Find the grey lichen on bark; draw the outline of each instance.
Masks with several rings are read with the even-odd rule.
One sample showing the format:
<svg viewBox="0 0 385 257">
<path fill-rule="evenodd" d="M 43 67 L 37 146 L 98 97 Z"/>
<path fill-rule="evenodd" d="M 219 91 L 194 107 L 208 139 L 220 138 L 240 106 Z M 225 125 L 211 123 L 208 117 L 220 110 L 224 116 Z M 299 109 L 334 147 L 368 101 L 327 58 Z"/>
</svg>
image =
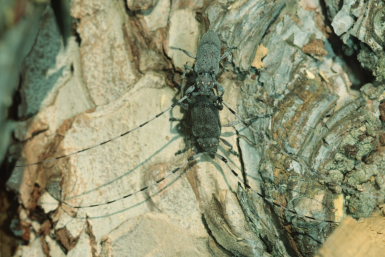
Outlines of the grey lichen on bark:
<svg viewBox="0 0 385 257">
<path fill-rule="evenodd" d="M 1 38 L 0 59 L 0 96 L 0 136 L 1 140 L 0 147 L 0 161 L 2 161 L 8 149 L 11 138 L 11 134 L 15 125 L 9 116 L 15 92 L 19 84 L 19 80 L 20 72 L 23 60 L 30 50 L 38 32 L 38 28 L 39 18 L 44 9 L 44 6 L 35 6 L 29 3 L 22 4 L 19 6 L 15 3 L 11 1 L 1 3 L 1 9 L 0 34 Z M 24 15 L 23 19 L 20 17 Z"/>
<path fill-rule="evenodd" d="M 310 1 L 188 1 L 141 1 L 72 1 L 71 13 L 76 19 L 77 40 L 70 38 L 67 49 L 62 49 L 50 74 L 63 70 L 50 95 L 42 102 L 41 111 L 28 121 L 20 124 L 18 135 L 20 139 L 31 138 L 24 146 L 24 162 L 30 163 L 83 149 L 114 137 L 144 122 L 171 105 L 175 98 L 184 63 L 195 61 L 170 47 L 182 48 L 194 54 L 201 35 L 209 28 L 217 32 L 225 48 L 237 47 L 221 66 L 223 71 L 218 80 L 225 88 L 224 100 L 234 107 L 243 119 L 252 122 L 247 127 L 229 112 L 221 111 L 222 122 L 235 124 L 236 129 L 222 128 L 227 140 L 238 146 L 240 157 L 224 154 L 239 177 L 233 176 L 226 165 L 216 160 L 202 159 L 178 176 L 169 172 L 186 165 L 188 154 L 174 156 L 185 145 L 169 116 L 179 116 L 177 108 L 127 135 L 87 151 L 54 161 L 16 169 L 10 184 L 19 178 L 21 184 L 20 197 L 23 207 L 20 214 L 24 224 L 34 225 L 30 244 L 19 248 L 22 254 L 39 247 L 37 240 L 41 239 L 52 256 L 76 255 L 82 252 L 104 256 L 279 256 L 312 256 L 346 214 L 357 218 L 370 216 L 384 201 L 384 176 L 385 166 L 383 125 L 385 113 L 380 119 L 381 103 L 384 99 L 379 46 L 368 35 L 364 36 L 353 18 L 346 17 L 351 10 L 367 12 L 367 19 L 379 20 L 369 12 L 374 6 L 350 5 L 340 10 L 337 3 Z M 329 38 L 331 31 L 329 22 L 349 48 L 355 49 L 358 45 L 346 35 L 355 36 L 368 45 L 362 48 L 357 57 L 364 67 L 375 71 L 376 83 L 363 85 L 358 91 L 350 89 L 353 79 L 349 74 L 349 59 L 337 55 Z M 26 70 L 38 79 L 24 82 L 23 91 L 40 85 L 33 81 L 43 81 L 46 75 L 39 73 L 39 63 L 33 61 L 44 46 L 40 37 L 26 62 Z M 51 225 L 41 237 L 42 224 L 36 224 L 33 214 L 37 205 L 41 207 Z M 63 199 L 71 205 L 98 205 L 126 196 L 123 200 L 90 208 L 72 208 L 52 198 Z M 361 60 L 369 45 L 376 62 L 365 62 Z M 41 24 L 41 36 L 49 34 L 49 22 Z M 379 33 L 383 33 L 377 21 L 373 27 Z M 252 188 L 244 189 L 242 176 Z M 128 193 L 139 191 L 131 197 Z"/>
</svg>

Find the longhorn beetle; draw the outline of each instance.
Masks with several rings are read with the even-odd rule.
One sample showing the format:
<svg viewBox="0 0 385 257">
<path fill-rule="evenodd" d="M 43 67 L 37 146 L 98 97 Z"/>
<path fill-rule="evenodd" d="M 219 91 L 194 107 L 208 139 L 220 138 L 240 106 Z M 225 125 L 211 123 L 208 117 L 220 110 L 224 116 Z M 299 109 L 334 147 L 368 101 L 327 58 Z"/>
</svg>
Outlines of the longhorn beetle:
<svg viewBox="0 0 385 257">
<path fill-rule="evenodd" d="M 248 187 L 239 177 L 237 172 L 229 166 L 227 159 L 217 153 L 218 146 L 220 140 L 228 144 L 225 140 L 220 138 L 221 130 L 221 126 L 219 118 L 219 111 L 223 109 L 223 104 L 235 115 L 240 118 L 223 100 L 224 90 L 217 80 L 217 77 L 220 71 L 219 66 L 221 59 L 221 42 L 217 34 L 210 29 L 202 38 L 199 44 L 195 65 L 193 69 L 187 66 L 183 76 L 185 79 L 187 72 L 192 72 L 195 79 L 194 85 L 186 85 L 186 80 L 184 79 L 181 87 L 182 97 L 166 109 L 138 126 L 128 130 L 119 135 L 89 147 L 66 154 L 46 159 L 33 163 L 18 165 L 16 167 L 22 167 L 41 164 L 69 157 L 89 150 L 108 143 L 131 133 L 143 127 L 152 121 L 160 117 L 165 113 L 173 109 L 175 106 L 180 105 L 186 112 L 185 122 L 189 125 L 192 138 L 198 153 L 206 153 L 213 158 L 216 156 L 228 166 L 233 174 L 237 176 L 241 186 L 244 185 Z M 177 167 L 164 177 L 155 181 L 152 185 L 147 185 L 122 196 L 105 202 L 85 205 L 72 205 L 59 199 L 56 199 L 63 204 L 77 209 L 82 208 L 89 208 L 99 206 L 106 205 L 131 196 L 137 193 L 141 193 L 147 190 L 153 185 L 159 184 L 167 177 L 183 169 L 182 167 Z M 257 193 L 257 194 L 273 205 L 287 210 L 295 214 L 296 212 L 287 208 L 264 196 L 263 194 Z M 188 158 L 190 164 L 198 155 Z M 302 215 L 302 217 L 314 220 L 317 220 L 313 217 Z M 250 124 L 241 119 L 241 122 L 247 126 Z M 333 222 L 334 221 L 322 220 L 321 221 Z"/>
<path fill-rule="evenodd" d="M 190 132 L 198 151 L 207 153 L 214 159 L 218 147 L 221 130 L 221 126 L 219 116 L 219 111 L 223 109 L 222 102 L 222 97 L 224 93 L 223 87 L 217 82 L 216 77 L 219 72 L 219 64 L 221 57 L 221 43 L 219 38 L 215 32 L 210 30 L 203 35 L 198 48 L 196 62 L 194 68 L 196 78 L 195 83 L 184 92 L 185 85 L 186 81 L 185 77 L 186 73 L 183 74 L 182 95 L 187 94 L 186 102 L 181 102 L 181 105 L 186 112 L 185 119 L 187 125 L 191 128 Z"/>
</svg>

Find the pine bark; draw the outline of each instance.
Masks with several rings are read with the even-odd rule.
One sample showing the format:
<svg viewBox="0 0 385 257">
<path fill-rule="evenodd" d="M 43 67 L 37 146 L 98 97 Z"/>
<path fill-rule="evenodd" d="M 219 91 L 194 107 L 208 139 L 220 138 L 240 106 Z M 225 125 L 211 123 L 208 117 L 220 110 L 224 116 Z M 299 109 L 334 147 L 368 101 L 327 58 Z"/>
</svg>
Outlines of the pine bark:
<svg viewBox="0 0 385 257">
<path fill-rule="evenodd" d="M 23 154 L 17 163 L 33 163 L 85 149 L 115 137 L 112 141 L 71 156 L 15 169 L 7 185 L 20 194 L 22 231 L 29 234 L 29 244 L 20 246 L 16 255 L 57 256 L 314 256 L 333 231 L 350 231 L 351 222 L 342 222 L 346 216 L 370 220 L 370 226 L 364 227 L 377 232 L 375 237 L 360 241 L 361 245 L 369 245 L 376 257 L 382 249 L 377 243 L 383 238 L 383 217 L 381 213 L 385 194 L 385 155 L 384 54 L 383 0 L 364 3 L 360 1 L 229 1 L 101 1 L 73 0 L 71 6 L 76 35 L 70 38 L 65 48 L 61 41 L 52 10 L 47 6 L 40 23 L 40 30 L 31 51 L 24 61 L 20 93 L 23 100 L 19 110 L 20 121 L 15 135 L 23 143 Z M 222 53 L 232 47 L 237 47 L 222 62 L 218 80 L 225 88 L 224 101 L 237 112 L 237 117 L 225 108 L 221 113 L 221 123 L 234 125 L 221 128 L 223 137 L 233 145 L 239 156 L 229 153 L 227 144 L 218 152 L 230 161 L 226 164 L 218 159 L 200 158 L 192 165 L 187 161 L 193 151 L 174 155 L 188 144 L 188 134 L 169 117 L 181 118 L 181 110 L 177 107 L 127 135 L 116 137 L 166 109 L 178 99 L 186 62 L 193 66 L 195 60 L 172 47 L 181 48 L 195 55 L 201 35 L 209 29 L 215 30 L 222 42 Z M 328 242 L 318 256 L 329 256 L 328 250 L 337 246 Z M 74 208 L 70 206 L 99 206 L 86 208 Z M 344 240 L 343 236 L 333 236 L 334 240 Z"/>
</svg>

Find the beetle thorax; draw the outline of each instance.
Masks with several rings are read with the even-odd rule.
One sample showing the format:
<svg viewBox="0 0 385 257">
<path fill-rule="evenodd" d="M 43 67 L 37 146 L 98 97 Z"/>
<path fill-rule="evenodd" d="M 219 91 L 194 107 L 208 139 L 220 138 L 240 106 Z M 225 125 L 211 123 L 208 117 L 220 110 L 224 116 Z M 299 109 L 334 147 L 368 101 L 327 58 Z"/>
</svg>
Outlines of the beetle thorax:
<svg viewBox="0 0 385 257">
<path fill-rule="evenodd" d="M 215 78 L 213 74 L 212 73 L 204 72 L 206 73 L 202 73 L 198 74 L 196 81 L 196 85 L 200 92 L 211 92 L 215 85 Z"/>
</svg>

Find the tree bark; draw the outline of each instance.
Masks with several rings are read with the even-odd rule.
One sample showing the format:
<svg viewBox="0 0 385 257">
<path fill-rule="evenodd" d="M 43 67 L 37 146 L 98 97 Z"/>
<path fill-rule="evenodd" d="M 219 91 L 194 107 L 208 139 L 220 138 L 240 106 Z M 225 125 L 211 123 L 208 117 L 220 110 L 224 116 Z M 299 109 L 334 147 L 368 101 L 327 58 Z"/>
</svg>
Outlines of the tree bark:
<svg viewBox="0 0 385 257">
<path fill-rule="evenodd" d="M 19 247 L 16 256 L 244 256 L 313 256 L 344 217 L 365 218 L 379 212 L 384 202 L 385 161 L 383 48 L 384 28 L 377 22 L 382 14 L 377 8 L 382 2 L 361 4 L 352 2 L 341 4 L 337 1 L 167 1 L 101 1 L 73 0 L 71 8 L 76 34 L 69 40 L 66 48 L 58 41 L 59 33 L 53 22 L 53 12 L 47 8 L 33 49 L 24 61 L 23 82 L 20 90 L 24 100 L 19 113 L 21 119 L 36 112 L 32 118 L 20 122 L 16 134 L 20 141 L 26 141 L 18 164 L 39 163 L 15 169 L 7 185 L 20 193 L 20 221 L 23 233 L 28 233 L 29 244 Z M 232 124 L 222 128 L 222 136 L 233 145 L 239 156 L 230 153 L 224 144 L 218 153 L 224 156 L 228 162 L 202 156 L 191 164 L 188 160 L 194 151 L 174 155 L 188 144 L 188 134 L 183 136 L 183 127 L 168 119 L 182 117 L 179 107 L 155 117 L 178 99 L 185 63 L 193 64 L 195 60 L 172 47 L 181 48 L 195 55 L 201 35 L 209 29 L 215 30 L 223 43 L 222 52 L 234 46 L 232 54 L 222 60 L 219 82 L 225 87 L 224 101 L 236 111 L 236 116 L 225 108 L 220 114 L 222 124 Z M 153 117 L 157 118 L 126 135 L 121 135 Z M 383 227 L 372 225 L 380 238 Z M 349 230 L 350 222 L 345 222 L 342 229 Z M 327 248 L 320 251 L 327 257 Z M 51 159 L 63 155 L 70 155 L 64 158 Z M 372 244 L 369 239 L 361 244 Z M 362 67 L 371 70 L 371 76 Z"/>
</svg>

